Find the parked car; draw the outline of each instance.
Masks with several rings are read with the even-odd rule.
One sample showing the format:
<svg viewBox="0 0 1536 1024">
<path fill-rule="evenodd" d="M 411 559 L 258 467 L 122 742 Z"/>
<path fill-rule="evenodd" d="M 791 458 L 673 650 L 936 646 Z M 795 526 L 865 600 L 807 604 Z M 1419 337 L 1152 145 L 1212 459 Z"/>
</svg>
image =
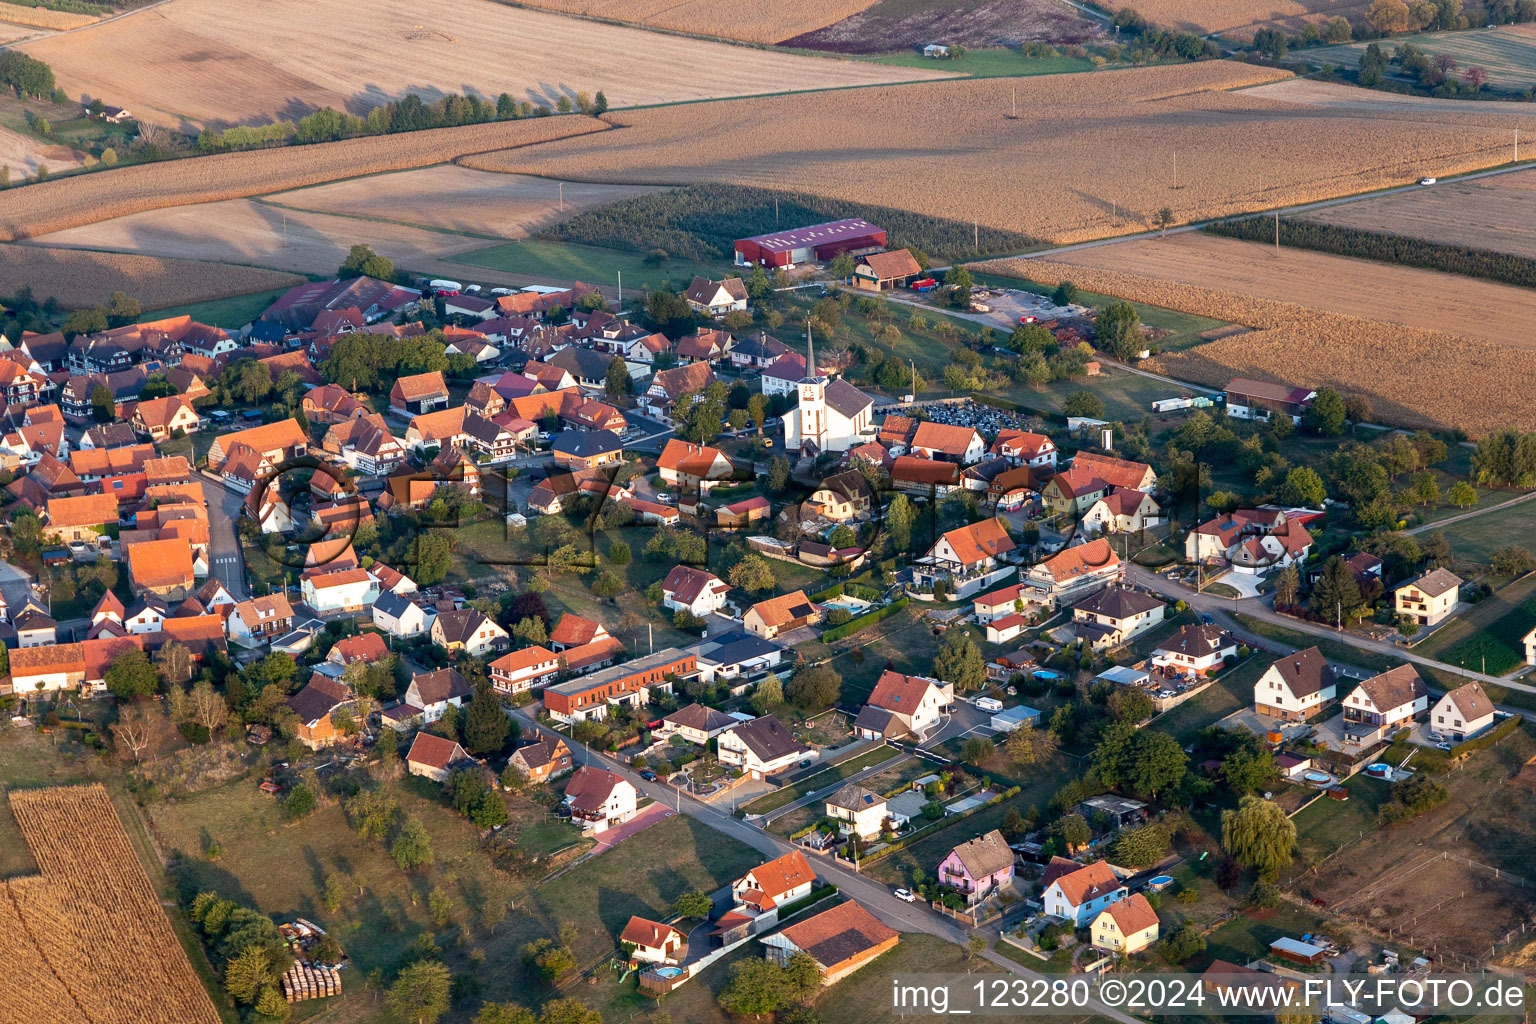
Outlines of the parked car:
<svg viewBox="0 0 1536 1024">
<path fill-rule="evenodd" d="M 895 896 L 905 902 L 912 903 L 916 902 L 916 896 L 910 891 L 904 888 L 897 888 L 893 890 Z"/>
<path fill-rule="evenodd" d="M 1453 749 L 1452 744 L 1442 741 L 1435 744 L 1436 749 L 1448 752 Z"/>
<path fill-rule="evenodd" d="M 1437 182 L 1437 178 L 1432 176 L 1424 177 L 1419 180 L 1419 185 L 1432 185 Z"/>
<path fill-rule="evenodd" d="M 655 782 L 659 780 L 659 776 L 654 772 L 650 770 L 642 770 L 638 772 L 640 778 L 649 782 Z"/>
</svg>

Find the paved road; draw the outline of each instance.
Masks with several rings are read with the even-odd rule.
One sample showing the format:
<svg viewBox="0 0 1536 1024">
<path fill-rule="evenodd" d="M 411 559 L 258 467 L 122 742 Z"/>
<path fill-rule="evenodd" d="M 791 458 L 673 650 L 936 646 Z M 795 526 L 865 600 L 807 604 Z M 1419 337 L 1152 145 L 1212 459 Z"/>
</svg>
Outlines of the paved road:
<svg viewBox="0 0 1536 1024">
<path fill-rule="evenodd" d="M 1536 499 L 1536 490 L 1504 502 L 1476 509 L 1412 528 L 1403 532 L 1410 535 L 1437 530 L 1449 525 L 1501 510 Z"/>
<path fill-rule="evenodd" d="M 1134 583 L 1170 599 L 1182 599 L 1194 610 L 1210 615 L 1241 640 L 1270 649 L 1283 649 L 1284 645 L 1245 630 L 1230 615 L 1236 611 L 1288 629 L 1343 643 L 1356 648 L 1453 673 L 1469 679 L 1536 694 L 1536 687 L 1506 678 L 1454 667 L 1418 654 L 1392 643 L 1374 640 L 1318 624 L 1280 615 L 1258 598 L 1248 598 L 1235 601 L 1194 591 L 1134 564 L 1127 564 L 1127 578 Z"/>
<path fill-rule="evenodd" d="M 236 526 L 242 511 L 244 495 L 224 486 L 223 481 L 204 473 L 204 488 L 208 498 L 208 511 L 210 523 L 210 576 L 218 578 L 237 600 L 246 600 L 249 596 L 244 563 Z"/>
<path fill-rule="evenodd" d="M 843 893 L 854 898 L 888 925 L 902 931 L 927 933 L 961 946 L 967 941 L 970 933 L 922 905 L 898 900 L 888 887 L 827 858 L 812 858 L 818 875 L 834 881 Z M 622 764 L 569 739 L 578 763 L 598 765 L 626 777 L 645 795 L 761 852 L 766 858 L 774 858 L 795 849 L 788 841 L 765 833 L 725 811 L 695 799 L 665 784 L 644 782 Z M 1003 971 L 1029 979 L 1052 980 L 1054 976 L 1031 971 L 988 948 L 980 955 Z M 1139 1019 L 1106 1006 L 1095 1005 L 1087 1008 L 1120 1024 L 1143 1024 Z M 527 736 L 545 732 L 532 721 L 531 706 L 514 711 Z"/>
</svg>

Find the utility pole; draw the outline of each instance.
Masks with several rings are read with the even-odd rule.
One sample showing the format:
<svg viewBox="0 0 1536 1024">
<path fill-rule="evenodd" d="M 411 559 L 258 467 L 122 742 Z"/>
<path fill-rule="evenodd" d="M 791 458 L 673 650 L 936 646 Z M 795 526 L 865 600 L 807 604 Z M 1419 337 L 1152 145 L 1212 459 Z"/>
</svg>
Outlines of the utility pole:
<svg viewBox="0 0 1536 1024">
<path fill-rule="evenodd" d="M 979 253 L 979 220 L 973 219 L 973 249 Z"/>
<path fill-rule="evenodd" d="M 1017 87 L 1015 83 L 1012 92 L 1012 117 L 1017 120 Z"/>
<path fill-rule="evenodd" d="M 777 228 L 779 224 L 779 201 L 776 195 L 774 200 L 775 218 L 775 227 Z"/>
<path fill-rule="evenodd" d="M 1173 187 L 1175 190 L 1179 188 L 1177 166 L 1177 153 L 1175 149 L 1172 153 Z"/>
<path fill-rule="evenodd" d="M 1279 259 L 1280 251 L 1280 234 L 1279 213 L 1277 209 L 1274 215 L 1274 233 L 1275 257 Z"/>
<path fill-rule="evenodd" d="M 617 301 L 618 305 L 618 310 L 621 314 L 623 310 L 622 289 L 622 270 L 617 271 L 618 287 L 618 297 Z"/>
<path fill-rule="evenodd" d="M 561 212 L 563 212 L 563 182 L 559 182 L 557 187 L 559 191 L 559 207 Z"/>
<path fill-rule="evenodd" d="M 1519 130 L 1517 127 L 1514 131 L 1514 162 L 1519 163 Z"/>
</svg>

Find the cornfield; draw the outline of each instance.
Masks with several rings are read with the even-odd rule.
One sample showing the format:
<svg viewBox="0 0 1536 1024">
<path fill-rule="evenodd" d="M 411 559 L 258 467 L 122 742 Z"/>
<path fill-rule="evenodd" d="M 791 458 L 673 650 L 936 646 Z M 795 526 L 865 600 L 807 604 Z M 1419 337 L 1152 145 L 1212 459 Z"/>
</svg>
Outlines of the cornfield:
<svg viewBox="0 0 1536 1024">
<path fill-rule="evenodd" d="M 635 184 L 725 183 L 804 192 L 979 224 L 1064 243 L 1147 229 L 1166 206 L 1176 223 L 1332 197 L 1501 162 L 1509 157 L 1512 128 L 1536 129 L 1536 115 L 1480 112 L 1477 104 L 1400 109 L 1406 98 L 1368 92 L 1350 108 L 1264 96 L 1268 86 L 1236 92 L 1244 86 L 1289 79 L 1285 72 L 1219 60 L 1188 65 L 1014 79 L 970 79 L 610 112 L 606 118 L 626 130 L 463 159 L 467 166 L 577 180 Z M 1377 94 L 1398 107 L 1376 109 Z"/>
<path fill-rule="evenodd" d="M 41 873 L 0 883 L 0 933 L 9 939 L 7 970 L 0 974 L 0 1024 L 219 1024 L 220 1017 L 182 949 L 104 788 L 97 785 L 11 792 L 10 806 Z"/>
<path fill-rule="evenodd" d="M 761 43 L 779 42 L 838 22 L 871 6 L 873 0 L 787 0 L 783 3 L 743 5 L 733 0 L 685 0 L 681 4 L 670 0 L 537 0 L 532 5 L 546 9 L 653 26 L 683 32 Z"/>
<path fill-rule="evenodd" d="M 302 283 L 304 279 L 294 275 L 251 267 L 191 260 L 23 245 L 0 245 L 0 294 L 8 295 L 27 284 L 39 298 L 55 297 L 64 308 L 90 307 L 105 303 L 112 291 L 119 290 L 140 301 L 145 310 L 149 310 L 287 287 Z"/>
<path fill-rule="evenodd" d="M 94 15 L 57 11 L 39 7 L 26 7 L 15 3 L 3 2 L 0 6 L 0 22 L 10 23 L 59 30 L 67 30 L 79 28 L 96 22 L 100 19 Z"/>
<path fill-rule="evenodd" d="M 354 139 L 330 143 L 234 153 L 137 165 L 54 179 L 0 192 L 0 241 L 12 241 L 147 210 L 251 196 L 360 175 L 431 165 L 472 153 L 528 145 L 606 128 L 602 122 L 581 115 L 490 123 Z"/>
<path fill-rule="evenodd" d="M 1296 304 L 1117 272 L 1053 262 L 1012 259 L 974 264 L 973 269 L 1053 285 L 1069 279 L 1084 290 L 1249 326 L 1255 329 L 1154 358 L 1146 365 L 1168 375 L 1215 387 L 1225 387 L 1234 376 L 1246 376 L 1314 387 L 1326 385 L 1369 396 L 1377 420 L 1409 428 L 1460 429 L 1473 437 L 1505 425 L 1536 430 L 1536 408 L 1529 400 L 1527 383 L 1536 373 L 1536 353 L 1448 334 L 1334 313 Z"/>
</svg>

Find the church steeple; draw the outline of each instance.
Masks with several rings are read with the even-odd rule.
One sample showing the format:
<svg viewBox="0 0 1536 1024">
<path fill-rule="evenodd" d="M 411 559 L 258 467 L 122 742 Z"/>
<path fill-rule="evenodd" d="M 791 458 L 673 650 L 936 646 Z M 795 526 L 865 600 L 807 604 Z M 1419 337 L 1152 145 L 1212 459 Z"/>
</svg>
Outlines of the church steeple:
<svg viewBox="0 0 1536 1024">
<path fill-rule="evenodd" d="M 806 366 L 802 381 L 816 382 L 822 379 L 814 357 L 813 336 L 809 318 L 806 325 L 807 347 Z"/>
</svg>

